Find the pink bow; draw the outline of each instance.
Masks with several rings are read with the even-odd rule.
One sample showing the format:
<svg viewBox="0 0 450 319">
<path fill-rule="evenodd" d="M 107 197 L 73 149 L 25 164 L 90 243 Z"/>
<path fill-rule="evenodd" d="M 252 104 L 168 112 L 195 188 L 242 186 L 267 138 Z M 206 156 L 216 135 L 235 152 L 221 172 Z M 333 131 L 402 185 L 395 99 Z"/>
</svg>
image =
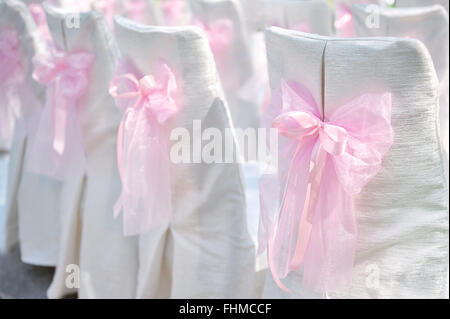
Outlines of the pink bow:
<svg viewBox="0 0 450 319">
<path fill-rule="evenodd" d="M 145 15 L 146 9 L 147 3 L 146 5 L 146 0 L 126 0 L 124 3 L 124 8 L 126 12 L 128 17 L 133 20 L 140 23 L 144 23 L 146 22 Z"/>
<path fill-rule="evenodd" d="M 131 73 L 115 77 L 111 83 L 109 92 L 115 99 L 117 105 L 124 113 L 119 129 L 117 145 L 118 166 L 122 184 L 122 193 L 114 208 L 115 218 L 123 209 L 124 219 L 124 232 L 126 236 L 139 234 L 147 231 L 153 226 L 168 223 L 171 217 L 171 196 L 169 166 L 169 162 L 166 133 L 163 126 L 178 110 L 174 98 L 177 87 L 174 75 L 165 62 L 159 61 L 155 74 L 143 76 L 139 80 Z"/>
<path fill-rule="evenodd" d="M 33 77 L 36 81 L 47 87 L 46 105 L 41 118 L 32 149 L 32 158 L 29 162 L 30 170 L 40 174 L 48 175 L 55 178 L 62 178 L 66 173 L 69 163 L 76 161 L 80 163 L 85 163 L 83 143 L 79 115 L 79 108 L 78 101 L 86 92 L 88 85 L 89 73 L 95 58 L 93 54 L 86 52 L 79 52 L 68 54 L 62 51 L 54 49 L 48 56 L 37 56 L 32 60 L 35 66 Z"/>
<path fill-rule="evenodd" d="M 355 33 L 352 13 L 348 5 L 342 3 L 338 3 L 336 7 L 336 19 L 334 24 L 336 31 L 337 35 L 341 37 L 354 37 Z"/>
<path fill-rule="evenodd" d="M 194 20 L 194 24 L 200 27 L 205 33 L 212 51 L 216 59 L 222 56 L 227 52 L 232 42 L 233 38 L 233 24 L 231 20 L 227 19 L 219 19 L 213 22 L 207 24 L 197 19 Z"/>
<path fill-rule="evenodd" d="M 318 292 L 334 291 L 350 284 L 356 243 L 356 217 L 354 209 L 354 197 L 381 169 L 382 159 L 393 143 L 394 134 L 390 123 L 391 111 L 391 98 L 389 93 L 381 94 L 365 94 L 347 103 L 336 110 L 329 119 L 323 118 L 314 100 L 307 90 L 295 83 L 288 83 L 282 79 L 281 92 L 276 94 L 270 116 L 273 125 L 285 139 L 281 140 L 279 151 L 279 181 L 272 182 L 266 178 L 261 180 L 261 217 L 259 234 L 260 244 L 263 249 L 268 241 L 268 259 L 274 280 L 281 289 L 289 291 L 281 282 L 279 278 L 285 278 L 288 273 L 303 266 L 303 281 L 305 285 Z M 280 203 L 274 221 L 271 220 L 270 207 L 274 207 L 273 195 L 276 191 L 278 183 L 284 186 Z"/>
<path fill-rule="evenodd" d="M 7 150 L 10 148 L 12 140 L 16 113 L 14 109 L 14 105 L 11 102 L 13 91 L 17 89 L 18 85 L 23 81 L 24 75 L 21 59 L 18 36 L 16 31 L 11 29 L 6 29 L 1 31 L 0 32 L 0 150 Z"/>
<path fill-rule="evenodd" d="M 183 0 L 162 0 L 161 5 L 162 10 L 166 20 L 167 24 L 171 25 L 175 25 L 177 21 L 182 14 L 185 9 L 185 4 Z"/>
</svg>

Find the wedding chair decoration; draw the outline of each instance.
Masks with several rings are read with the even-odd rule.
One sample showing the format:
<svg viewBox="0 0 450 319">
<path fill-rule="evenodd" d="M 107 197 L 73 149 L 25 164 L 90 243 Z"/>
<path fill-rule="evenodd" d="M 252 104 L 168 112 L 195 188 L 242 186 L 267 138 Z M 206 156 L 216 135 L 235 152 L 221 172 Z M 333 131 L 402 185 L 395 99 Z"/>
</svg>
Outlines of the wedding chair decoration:
<svg viewBox="0 0 450 319">
<path fill-rule="evenodd" d="M 278 152 L 278 175 L 264 175 L 260 181 L 261 193 L 260 253 L 268 248 L 268 260 L 273 279 L 267 276 L 263 297 L 395 298 L 408 297 L 444 298 L 447 293 L 448 249 L 448 189 L 444 172 L 444 162 L 436 129 L 437 81 L 428 52 L 420 42 L 411 39 L 381 38 L 338 39 L 304 34 L 272 27 L 266 34 L 270 81 L 274 96 L 264 118 L 265 126 L 278 128 L 280 138 Z M 368 282 L 368 273 L 376 277 Z"/>
<path fill-rule="evenodd" d="M 252 63 L 250 50 L 247 44 L 248 34 L 242 18 L 242 9 L 239 3 L 235 0 L 192 0 L 190 2 L 193 18 L 193 24 L 201 28 L 204 32 L 208 40 L 215 59 L 220 78 L 231 113 L 234 125 L 239 128 L 258 127 L 259 119 L 259 111 L 257 103 L 255 101 L 256 92 L 250 89 L 246 89 L 250 84 L 254 71 Z"/>
<path fill-rule="evenodd" d="M 105 284 L 109 296 L 133 297 L 134 285 L 133 274 L 121 273 L 121 269 L 129 269 L 129 255 L 133 255 L 134 241 L 122 237 L 120 221 L 114 221 L 110 214 L 120 186 L 111 182 L 117 173 L 115 157 L 115 138 L 120 119 L 120 115 L 108 93 L 108 85 L 113 73 L 117 51 L 106 23 L 101 14 L 97 12 L 80 13 L 79 27 L 72 28 L 64 22 L 67 16 L 74 14 L 44 3 L 50 31 L 57 50 L 56 54 L 47 56 L 43 59 L 36 57 L 35 75 L 45 82 L 53 77 L 48 86 L 48 90 L 57 89 L 56 98 L 64 98 L 63 104 L 53 105 L 54 114 L 58 115 L 54 133 L 47 141 L 52 150 L 45 152 L 51 162 L 52 157 L 66 167 L 64 171 L 55 170 L 47 183 L 55 186 L 51 195 L 42 195 L 40 185 L 45 185 L 44 175 L 29 174 L 28 180 L 21 183 L 20 213 L 21 247 L 26 247 L 30 256 L 56 266 L 54 277 L 47 293 L 50 298 L 59 298 L 80 288 L 80 297 L 102 296 L 96 289 L 99 282 Z M 100 244 L 107 240 L 111 246 L 91 256 L 86 254 L 86 247 L 95 242 Z M 90 276 L 90 265 L 114 264 L 116 268 L 105 268 L 99 277 Z M 82 269 L 80 281 L 67 284 L 67 269 Z M 65 130 L 57 126 L 62 124 L 65 117 L 68 121 Z M 43 114 L 41 122 L 52 121 Z M 50 209 L 42 209 L 42 205 L 51 205 Z M 66 101 L 73 93 L 75 98 Z M 65 142 L 61 153 L 61 141 Z M 32 160 L 31 151 L 27 160 Z M 70 152 L 71 158 L 64 157 Z M 98 234 L 102 234 L 102 238 L 96 238 Z M 65 84 L 58 87 L 56 83 Z M 57 107 L 68 107 L 61 110 Z"/>
<path fill-rule="evenodd" d="M 229 132 L 231 145 L 237 148 L 227 105 L 222 94 L 213 59 L 206 36 L 197 28 L 191 26 L 181 27 L 153 27 L 140 25 L 121 17 L 116 17 L 115 29 L 122 59 L 129 68 L 119 68 L 110 90 L 123 111 L 123 102 L 128 104 L 123 117 L 123 129 L 119 130 L 118 152 L 122 183 L 121 207 L 124 224 L 124 235 L 138 234 L 138 256 L 134 259 L 137 275 L 136 298 L 195 298 L 258 297 L 261 284 L 254 268 L 255 247 L 247 232 L 246 223 L 245 200 L 239 164 L 235 163 L 207 163 L 200 160 L 194 148 L 187 155 L 187 160 L 177 160 L 178 152 L 173 151 L 184 139 L 180 140 L 181 132 L 188 136 L 187 147 L 200 142 L 196 132 L 196 122 L 222 136 Z M 154 136 L 152 140 L 147 138 L 131 140 L 139 132 Z M 146 221 L 143 228 L 135 222 L 141 221 Z M 140 170 L 146 178 L 136 175 Z M 119 91 L 120 85 L 125 86 L 125 91 Z M 157 193 L 146 193 L 145 189 L 152 190 Z M 162 178 L 149 179 L 156 174 Z M 160 203 L 152 201 L 157 195 Z M 96 248 L 102 250 L 109 246 L 106 242 L 104 247 Z M 132 214 L 134 208 L 143 209 Z"/>
<path fill-rule="evenodd" d="M 0 185 L 0 252 L 8 252 L 18 241 L 17 192 L 22 175 L 23 156 L 29 137 L 34 134 L 37 119 L 41 110 L 43 91 L 39 85 L 31 80 L 32 65 L 31 60 L 34 54 L 44 50 L 43 42 L 38 33 L 32 17 L 26 6 L 18 0 L 1 0 L 0 5 Z"/>
<path fill-rule="evenodd" d="M 435 6 L 407 8 L 379 8 L 377 25 L 369 28 L 365 22 L 370 14 L 365 6 L 353 6 L 352 10 L 355 18 L 355 27 L 356 33 L 360 36 L 388 36 L 412 38 L 419 40 L 425 45 L 431 55 L 440 85 L 440 95 L 439 112 L 440 132 L 444 149 L 448 157 L 449 141 L 449 85 L 449 19 L 448 14 L 441 5 L 435 5 Z"/>
</svg>

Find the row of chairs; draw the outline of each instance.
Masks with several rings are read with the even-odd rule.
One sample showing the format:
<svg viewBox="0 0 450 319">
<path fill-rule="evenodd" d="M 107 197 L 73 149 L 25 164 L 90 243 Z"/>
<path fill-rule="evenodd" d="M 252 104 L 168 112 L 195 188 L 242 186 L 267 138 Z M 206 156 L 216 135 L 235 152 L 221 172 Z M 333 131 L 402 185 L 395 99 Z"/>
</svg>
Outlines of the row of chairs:
<svg viewBox="0 0 450 319">
<path fill-rule="evenodd" d="M 352 29 L 363 38 L 334 38 L 329 4 L 319 0 L 265 2 L 264 24 L 273 26 L 262 33 L 258 19 L 252 19 L 251 5 L 231 0 L 193 0 L 182 13 L 190 17 L 164 22 L 134 21 L 130 10 L 108 22 L 107 15 L 91 10 L 92 3 L 75 16 L 68 3 L 42 4 L 46 23 L 37 25 L 29 8 L 19 0 L 0 0 L 0 30 L 3 42 L 11 33 L 20 67 L 8 100 L 15 102 L 12 114 L 16 119 L 12 139 L 1 153 L 5 199 L 0 225 L 1 247 L 6 252 L 19 241 L 22 261 L 30 264 L 57 267 L 47 296 L 55 299 L 77 291 L 80 298 L 152 298 L 365 297 L 444 297 L 448 292 L 448 174 L 440 114 L 449 108 L 438 101 L 448 78 L 448 14 L 439 6 L 417 9 L 379 9 L 379 28 L 370 28 L 365 21 L 374 12 L 361 5 L 350 6 Z M 216 128 L 224 135 L 227 128 L 253 128 L 272 124 L 279 84 L 287 81 L 304 86 L 320 108 L 323 118 L 332 118 L 340 107 L 367 93 L 389 92 L 391 96 L 390 124 L 395 135 L 377 174 L 355 199 L 355 222 L 358 226 L 358 237 L 344 227 L 340 231 L 349 233 L 356 250 L 350 287 L 335 289 L 325 284 L 324 289 L 310 289 L 300 271 L 283 274 L 283 284 L 291 288 L 289 293 L 277 288 L 277 274 L 272 278 L 262 250 L 267 237 L 255 235 L 259 208 L 264 209 L 266 196 L 259 201 L 255 176 L 239 163 L 165 163 L 170 173 L 169 180 L 155 179 L 137 186 L 149 187 L 159 194 L 160 188 L 169 187 L 171 194 L 171 217 L 141 232 L 142 220 L 124 213 L 119 219 L 114 217 L 114 206 L 121 193 L 121 179 L 117 159 L 117 137 L 123 114 L 111 95 L 110 82 L 122 73 L 118 68 L 125 60 L 137 78 L 158 73 L 161 59 L 169 66 L 178 87 L 172 101 L 181 108 L 166 124 L 167 129 L 184 128 L 193 136 L 193 120 L 200 120 L 204 126 Z M 45 113 L 59 106 L 52 103 L 57 87 L 45 80 L 53 72 L 58 72 L 55 60 L 81 52 L 85 53 L 84 62 L 90 70 L 86 82 L 74 82 L 69 73 L 65 87 L 84 89 L 72 109 L 77 110 L 70 119 L 80 128 L 82 152 L 77 151 L 73 142 L 64 146 L 71 151 L 62 166 L 46 148 L 55 138 L 41 133 L 47 128 L 55 129 L 60 121 Z M 214 42 L 213 22 L 218 20 L 227 41 Z M 67 281 L 73 269 L 80 269 L 79 280 Z M 261 220 L 260 233 L 271 229 L 270 213 L 268 225 Z M 292 158 L 279 156 L 280 165 L 286 165 Z M 370 280 L 374 268 L 379 281 Z M 58 100 L 70 108 L 70 100 Z M 295 13 L 294 3 L 303 9 Z M 294 22 L 294 17 L 301 17 L 304 21 Z M 363 125 L 367 119 L 358 113 Z M 139 235 L 129 236 L 136 228 Z M 36 76 L 37 65 L 43 68 Z M 155 205 L 164 201 L 161 195 Z"/>
</svg>

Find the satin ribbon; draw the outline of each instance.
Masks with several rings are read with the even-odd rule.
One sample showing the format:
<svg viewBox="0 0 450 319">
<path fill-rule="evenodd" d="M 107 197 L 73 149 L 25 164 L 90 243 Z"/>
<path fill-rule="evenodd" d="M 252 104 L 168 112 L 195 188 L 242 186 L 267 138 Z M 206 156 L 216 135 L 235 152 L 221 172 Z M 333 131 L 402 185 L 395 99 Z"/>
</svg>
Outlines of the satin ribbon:
<svg viewBox="0 0 450 319">
<path fill-rule="evenodd" d="M 272 120 L 272 125 L 283 137 L 279 150 L 279 181 L 274 182 L 283 185 L 280 204 L 273 221 L 268 207 L 273 207 L 273 200 L 269 200 L 279 187 L 268 179 L 263 179 L 260 184 L 261 204 L 262 208 L 259 235 L 260 247 L 267 247 L 269 265 L 276 284 L 285 291 L 290 291 L 281 282 L 280 278 L 285 278 L 290 271 L 297 270 L 303 265 L 303 283 L 312 290 L 319 292 L 335 291 L 350 285 L 356 242 L 356 216 L 354 208 L 354 198 L 363 188 L 381 169 L 382 159 L 393 143 L 394 134 L 390 123 L 391 111 L 391 99 L 389 93 L 379 94 L 364 94 L 338 108 L 329 119 L 323 117 L 310 93 L 300 85 L 282 80 L 280 92 L 277 92 L 269 116 Z"/>
<path fill-rule="evenodd" d="M 52 49 L 51 54 L 44 56 L 37 56 L 33 59 L 34 67 L 33 78 L 39 83 L 47 87 L 46 103 L 32 147 L 32 154 L 29 161 L 29 169 L 36 173 L 50 176 L 59 179 L 64 177 L 70 162 L 76 161 L 85 164 L 84 151 L 79 114 L 79 100 L 86 92 L 88 85 L 90 69 L 92 68 L 95 56 L 87 52 L 77 52 L 68 54 L 56 49 Z"/>
<path fill-rule="evenodd" d="M 11 29 L 5 29 L 0 32 L 0 150 L 8 150 L 11 146 L 13 135 L 15 121 L 18 111 L 14 106 L 12 100 L 17 88 L 24 79 L 24 73 L 22 65 L 19 44 L 19 39 L 16 31 Z"/>
<path fill-rule="evenodd" d="M 334 24 L 336 31 L 337 35 L 341 37 L 355 37 L 353 17 L 351 10 L 346 4 L 340 3 L 336 5 L 336 19 Z"/>
<path fill-rule="evenodd" d="M 221 57 L 227 52 L 231 45 L 233 40 L 233 24 L 231 20 L 227 19 L 219 19 L 209 23 L 205 23 L 198 19 L 194 19 L 193 24 L 199 26 L 204 32 L 207 38 L 212 51 L 216 59 Z"/>
<path fill-rule="evenodd" d="M 164 129 L 164 124 L 178 111 L 174 98 L 177 87 L 174 74 L 165 62 L 159 61 L 154 75 L 144 75 L 138 80 L 134 74 L 129 73 L 115 77 L 111 83 L 109 92 L 115 99 L 117 105 L 124 113 L 118 132 L 117 149 L 118 165 L 122 186 L 122 192 L 114 208 L 114 218 L 123 212 L 124 230 L 124 235 L 128 236 L 140 234 L 147 231 L 156 225 L 167 224 L 171 217 L 171 195 L 167 139 Z"/>
</svg>

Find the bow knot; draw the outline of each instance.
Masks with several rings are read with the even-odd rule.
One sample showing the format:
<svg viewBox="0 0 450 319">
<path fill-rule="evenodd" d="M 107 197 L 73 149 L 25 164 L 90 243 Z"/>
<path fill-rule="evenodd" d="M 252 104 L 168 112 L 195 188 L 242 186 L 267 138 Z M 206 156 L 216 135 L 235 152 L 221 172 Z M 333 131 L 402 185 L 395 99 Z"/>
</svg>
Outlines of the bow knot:
<svg viewBox="0 0 450 319">
<path fill-rule="evenodd" d="M 309 112 L 299 111 L 289 111 L 281 114 L 274 119 L 272 125 L 273 127 L 278 129 L 279 133 L 289 138 L 293 138 L 297 140 L 302 141 L 307 138 L 319 138 L 320 143 L 327 152 L 333 155 L 340 155 L 345 152 L 348 136 L 347 131 L 343 128 L 323 121 L 313 114 Z"/>
<path fill-rule="evenodd" d="M 146 75 L 139 80 L 139 89 L 143 97 L 147 97 L 149 95 L 154 91 L 155 85 L 155 81 L 154 77 L 150 75 Z"/>
</svg>

